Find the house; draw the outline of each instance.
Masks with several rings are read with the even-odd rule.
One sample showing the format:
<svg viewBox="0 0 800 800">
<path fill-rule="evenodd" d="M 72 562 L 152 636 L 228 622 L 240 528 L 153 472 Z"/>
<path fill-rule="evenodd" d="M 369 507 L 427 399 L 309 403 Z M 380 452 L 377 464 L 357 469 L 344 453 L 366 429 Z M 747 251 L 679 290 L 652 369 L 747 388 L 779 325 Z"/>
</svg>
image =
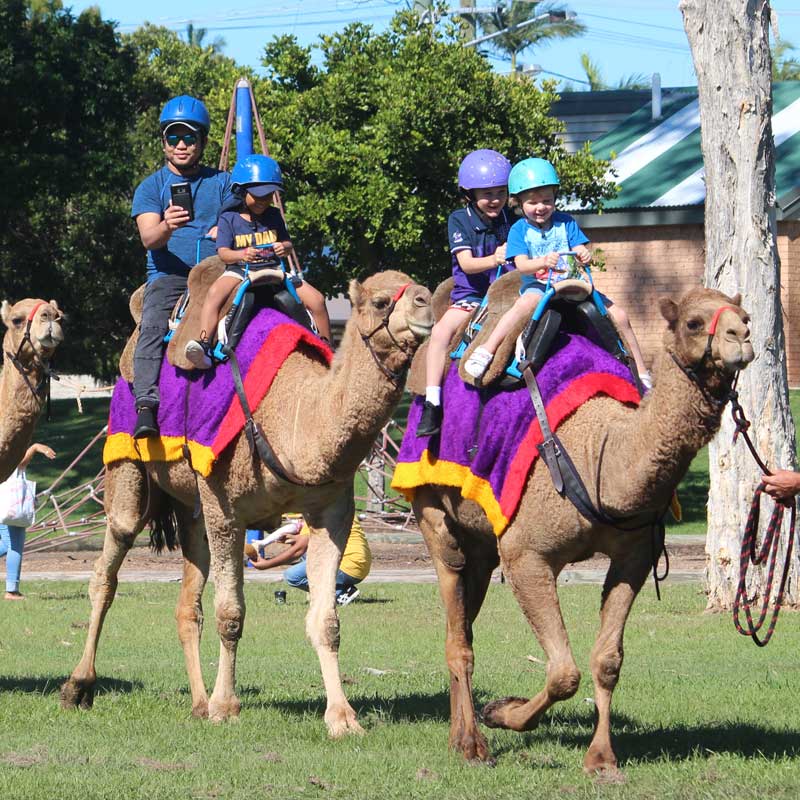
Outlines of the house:
<svg viewBox="0 0 800 800">
<path fill-rule="evenodd" d="M 647 359 L 659 350 L 663 326 L 656 299 L 663 294 L 678 295 L 704 282 L 704 186 L 697 90 L 692 88 L 666 90 L 656 103 L 662 113 L 655 119 L 649 92 L 572 93 L 553 108 L 566 123 L 565 140 L 572 151 L 581 145 L 581 133 L 605 127 L 605 132 L 590 143 L 594 156 L 612 162 L 609 175 L 621 188 L 616 198 L 605 203 L 602 212 L 570 208 L 596 248 L 602 249 L 607 271 L 595 274 L 597 286 L 627 309 Z M 781 261 L 781 288 L 790 386 L 800 386 L 800 276 L 800 82 L 782 82 L 773 87 L 773 133 L 776 146 L 776 209 L 779 253 Z M 607 95 L 608 105 L 596 124 L 587 119 L 587 111 L 599 106 L 578 95 Z M 619 95 L 630 95 L 624 102 L 640 106 L 612 128 L 607 127 L 624 100 Z"/>
</svg>

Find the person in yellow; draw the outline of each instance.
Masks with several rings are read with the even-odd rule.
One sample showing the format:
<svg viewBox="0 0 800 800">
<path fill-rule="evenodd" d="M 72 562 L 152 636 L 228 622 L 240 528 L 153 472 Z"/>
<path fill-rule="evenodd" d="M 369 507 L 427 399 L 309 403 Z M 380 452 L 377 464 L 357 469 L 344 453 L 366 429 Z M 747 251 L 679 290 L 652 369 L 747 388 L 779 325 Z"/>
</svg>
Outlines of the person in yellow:
<svg viewBox="0 0 800 800">
<path fill-rule="evenodd" d="M 367 577 L 371 566 L 371 550 L 357 516 L 353 521 L 349 537 L 345 546 L 336 580 L 336 603 L 343 606 L 348 604 L 358 597 L 359 591 L 356 585 Z M 287 564 L 293 564 L 284 573 L 284 580 L 291 586 L 305 591 L 309 590 L 306 555 L 310 533 L 308 526 L 304 522 L 296 534 L 290 533 L 283 535 L 279 540 L 289 545 L 284 551 L 271 558 L 263 558 L 256 550 L 254 559 L 250 554 L 250 563 L 255 569 L 263 570 Z"/>
</svg>

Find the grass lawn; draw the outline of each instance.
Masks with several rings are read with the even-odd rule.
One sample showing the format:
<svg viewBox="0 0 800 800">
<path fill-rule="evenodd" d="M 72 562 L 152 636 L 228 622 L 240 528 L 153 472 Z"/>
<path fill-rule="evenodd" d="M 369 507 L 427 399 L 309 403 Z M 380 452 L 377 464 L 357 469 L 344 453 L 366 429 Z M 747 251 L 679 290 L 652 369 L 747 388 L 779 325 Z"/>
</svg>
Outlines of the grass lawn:
<svg viewBox="0 0 800 800">
<path fill-rule="evenodd" d="M 342 610 L 342 666 L 347 691 L 367 735 L 330 742 L 322 718 L 324 698 L 316 656 L 303 637 L 304 598 L 292 591 L 285 606 L 274 605 L 271 586 L 247 586 L 248 620 L 239 652 L 239 693 L 243 706 L 239 723 L 215 725 L 190 719 L 190 701 L 173 618 L 176 585 L 123 583 L 106 624 L 98 662 L 100 688 L 92 712 L 61 712 L 57 690 L 80 656 L 88 612 L 85 586 L 75 583 L 27 583 L 27 601 L 2 605 L 3 632 L 0 641 L 0 782 L 4 796 L 16 800 L 155 798 L 340 798 L 344 800 L 531 798 L 707 800 L 737 797 L 796 798 L 800 781 L 800 727 L 795 699 L 800 681 L 800 632 L 793 616 L 783 616 L 773 643 L 764 651 L 735 633 L 729 616 L 703 615 L 704 599 L 697 585 L 666 585 L 661 604 L 648 584 L 634 609 L 626 638 L 626 658 L 614 705 L 615 744 L 625 782 L 604 782 L 583 775 L 581 766 L 593 721 L 588 655 L 597 626 L 598 586 L 563 587 L 563 611 L 584 681 L 575 697 L 557 707 L 538 730 L 525 734 L 485 730 L 497 763 L 495 768 L 470 766 L 448 751 L 449 685 L 443 657 L 444 622 L 436 585 L 369 585 L 361 588 L 365 599 Z M 493 585 L 475 628 L 476 661 L 475 688 L 478 705 L 505 695 L 533 695 L 543 683 L 541 653 L 506 585 Z M 207 685 L 212 685 L 218 651 L 213 619 L 209 619 L 201 654 Z"/>
</svg>

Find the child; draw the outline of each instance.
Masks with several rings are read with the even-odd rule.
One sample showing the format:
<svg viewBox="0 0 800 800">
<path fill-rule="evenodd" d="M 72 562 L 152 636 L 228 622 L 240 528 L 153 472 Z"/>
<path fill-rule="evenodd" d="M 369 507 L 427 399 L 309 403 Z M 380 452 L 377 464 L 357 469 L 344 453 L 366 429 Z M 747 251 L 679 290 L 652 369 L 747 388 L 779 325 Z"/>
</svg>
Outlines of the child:
<svg viewBox="0 0 800 800">
<path fill-rule="evenodd" d="M 555 211 L 556 190 L 560 183 L 557 173 L 550 162 L 539 158 L 528 158 L 515 165 L 509 176 L 511 203 L 520 207 L 523 217 L 514 224 L 508 236 L 507 257 L 512 259 L 522 278 L 520 296 L 514 304 L 501 318 L 484 345 L 474 350 L 464 366 L 466 372 L 477 380 L 484 375 L 503 339 L 511 332 L 521 319 L 531 316 L 546 288 L 545 282 L 550 269 L 560 272 L 567 272 L 559 253 L 573 251 L 580 264 L 587 265 L 591 260 L 591 252 L 588 248 L 589 241 L 570 214 Z M 642 384 L 649 389 L 652 382 L 643 360 L 640 348 L 626 313 L 602 296 L 610 317 L 629 344 Z"/>
<path fill-rule="evenodd" d="M 426 393 L 422 416 L 415 435 L 419 437 L 435 435 L 439 432 L 442 420 L 441 391 L 442 370 L 453 336 L 468 314 L 472 313 L 486 294 L 500 266 L 503 273 L 510 268 L 506 263 L 506 241 L 512 220 L 507 208 L 507 183 L 511 165 L 505 157 L 493 150 L 483 149 L 468 154 L 461 163 L 458 175 L 459 186 L 467 205 L 450 214 L 448 227 L 454 282 L 450 306 L 433 328 L 426 357 Z"/>
<path fill-rule="evenodd" d="M 201 339 L 187 342 L 185 356 L 198 370 L 212 367 L 212 344 L 222 306 L 232 290 L 244 279 L 248 268 L 280 267 L 279 259 L 287 256 L 293 249 L 281 212 L 271 204 L 274 192 L 283 190 L 281 170 L 276 161 L 265 155 L 251 155 L 236 164 L 232 173 L 232 189 L 243 201 L 237 210 L 223 212 L 219 217 L 217 236 L 217 254 L 228 267 L 211 287 L 205 299 L 201 313 Z M 311 313 L 321 337 L 330 342 L 330 326 L 324 296 L 304 281 L 296 290 L 300 299 Z"/>
</svg>

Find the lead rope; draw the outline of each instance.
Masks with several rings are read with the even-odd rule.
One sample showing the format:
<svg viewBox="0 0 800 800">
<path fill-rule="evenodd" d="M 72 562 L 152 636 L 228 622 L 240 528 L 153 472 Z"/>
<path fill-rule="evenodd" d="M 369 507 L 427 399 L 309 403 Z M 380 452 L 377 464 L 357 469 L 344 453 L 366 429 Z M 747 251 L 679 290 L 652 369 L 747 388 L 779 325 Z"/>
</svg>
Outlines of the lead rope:
<svg viewBox="0 0 800 800">
<path fill-rule="evenodd" d="M 785 505 L 776 501 L 761 547 L 757 548 L 757 533 L 760 514 L 760 501 L 766 485 L 762 481 L 755 491 L 743 537 L 740 555 L 739 579 L 733 607 L 733 619 L 735 628 L 740 634 L 751 637 L 756 646 L 765 647 L 774 632 L 782 603 L 790 567 L 794 543 L 796 523 L 796 501 L 792 499 L 789 535 L 781 580 L 767 632 L 762 640 L 758 635 L 767 617 L 777 563 L 778 548 L 784 515 Z M 740 434 L 763 474 L 772 474 L 758 454 L 747 432 L 750 425 L 738 400 L 738 394 L 735 388 L 738 378 L 738 373 L 730 390 L 731 410 L 735 425 L 734 443 Z M 750 600 L 747 595 L 747 576 L 750 564 L 757 566 L 767 565 L 767 581 L 757 622 L 753 622 Z M 747 625 L 745 630 L 740 621 L 740 614 L 743 607 Z"/>
</svg>

